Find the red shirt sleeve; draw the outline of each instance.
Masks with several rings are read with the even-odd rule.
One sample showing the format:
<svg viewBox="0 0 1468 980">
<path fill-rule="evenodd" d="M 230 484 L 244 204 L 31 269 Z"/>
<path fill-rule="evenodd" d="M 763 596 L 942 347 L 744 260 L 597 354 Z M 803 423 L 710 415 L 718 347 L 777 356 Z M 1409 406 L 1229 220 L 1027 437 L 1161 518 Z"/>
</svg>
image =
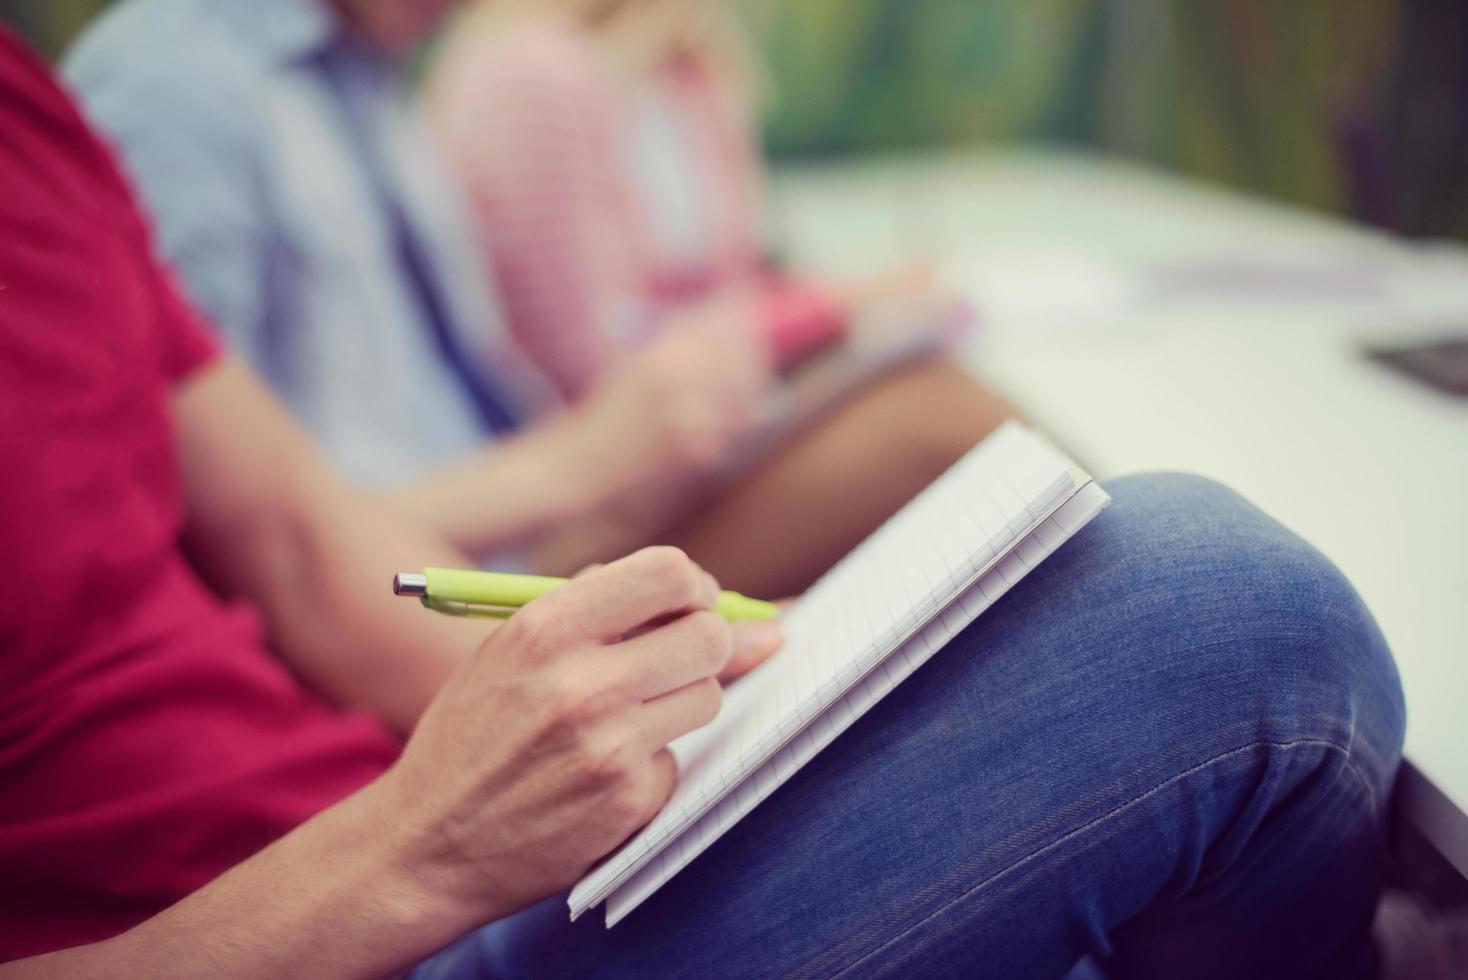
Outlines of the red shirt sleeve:
<svg viewBox="0 0 1468 980">
<path fill-rule="evenodd" d="M 225 602 L 196 574 L 179 545 L 186 504 L 178 463 L 172 384 L 214 358 L 218 346 L 150 251 L 148 229 L 116 167 L 40 62 L 0 26 L 0 552 L 10 567 L 24 570 L 25 588 L 0 589 L 0 962 L 107 938 L 148 918 L 382 773 L 396 756 L 398 741 L 373 719 L 339 711 L 302 687 L 266 648 L 257 616 L 245 606 Z"/>
<path fill-rule="evenodd" d="M 107 193 L 114 199 L 133 250 L 145 263 L 139 274 L 151 298 L 155 319 L 155 338 L 163 369 L 168 378 L 176 382 L 213 361 L 220 353 L 222 344 L 203 316 L 186 297 L 174 273 L 159 256 L 154 243 L 151 224 L 112 152 L 88 132 L 84 137 L 95 146 L 101 182 Z"/>
<path fill-rule="evenodd" d="M 222 345 L 202 317 L 184 296 L 172 271 L 155 259 L 150 278 L 157 298 L 158 316 L 158 333 L 164 370 L 169 378 L 178 381 L 211 363 L 220 353 Z"/>
<path fill-rule="evenodd" d="M 13 139 L 14 161 L 22 166 L 5 185 L 8 194 L 25 193 L 28 185 L 39 191 L 17 210 L 16 220 L 31 229 L 55 224 L 51 208 L 60 200 L 91 213 L 101 226 L 119 229 L 139 265 L 126 290 L 152 309 L 153 342 L 168 378 L 178 380 L 213 360 L 221 347 L 210 327 L 185 298 L 170 271 L 161 263 L 153 246 L 151 227 L 111 149 L 94 135 L 69 96 L 48 69 L 16 36 L 0 27 L 0 60 L 5 64 L 0 95 L 0 117 L 9 118 L 5 139 Z M 47 264 L 58 277 L 69 266 Z"/>
</svg>

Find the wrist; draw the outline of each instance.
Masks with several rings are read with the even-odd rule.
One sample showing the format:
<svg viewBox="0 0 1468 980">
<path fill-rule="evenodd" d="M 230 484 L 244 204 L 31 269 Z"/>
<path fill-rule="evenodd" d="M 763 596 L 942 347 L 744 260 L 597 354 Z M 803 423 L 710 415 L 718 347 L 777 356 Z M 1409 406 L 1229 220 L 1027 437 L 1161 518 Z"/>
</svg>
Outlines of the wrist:
<svg viewBox="0 0 1468 980">
<path fill-rule="evenodd" d="M 387 775 L 323 812 L 192 895 L 121 935 L 94 945 L 64 952 L 66 967 L 55 975 L 82 976 L 147 976 L 167 980 L 217 974 L 242 980 L 306 973 L 325 976 L 396 975 L 435 953 L 496 915 L 456 897 L 460 892 L 441 888 L 413 862 L 414 810 L 401 804 Z"/>
<path fill-rule="evenodd" d="M 468 858 L 445 832 L 431 793 L 399 762 L 357 795 L 364 809 L 363 821 L 382 844 L 370 861 L 378 869 L 397 920 L 414 931 L 434 938 L 436 950 L 478 927 L 517 912 L 526 903 L 516 900 L 509 887 L 500 887 L 494 875 Z"/>
<path fill-rule="evenodd" d="M 422 806 L 423 796 L 404 785 L 399 768 L 394 766 L 351 799 L 359 811 L 352 817 L 359 830 L 350 836 L 369 842 L 366 855 L 358 854 L 357 861 L 374 891 L 379 895 L 386 918 L 408 933 L 430 941 L 432 950 L 443 947 L 472 929 L 497 917 L 494 905 L 462 886 L 462 870 L 443 861 L 429 842 L 435 831 Z"/>
</svg>

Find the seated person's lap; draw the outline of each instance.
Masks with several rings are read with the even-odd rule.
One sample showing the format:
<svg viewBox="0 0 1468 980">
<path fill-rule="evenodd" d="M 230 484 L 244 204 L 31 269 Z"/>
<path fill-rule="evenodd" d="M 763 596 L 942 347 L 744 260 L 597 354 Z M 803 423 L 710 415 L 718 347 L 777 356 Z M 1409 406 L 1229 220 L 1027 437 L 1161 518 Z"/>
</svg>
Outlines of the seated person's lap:
<svg viewBox="0 0 1468 980">
<path fill-rule="evenodd" d="M 796 595 L 1007 418 L 1018 416 L 1016 409 L 946 358 L 919 362 L 872 383 L 785 440 L 727 486 L 712 482 L 701 491 L 682 486 L 683 502 L 665 496 L 641 501 L 644 512 L 616 522 L 599 517 L 568 523 L 536 551 L 536 564 L 555 574 L 571 574 L 588 563 L 607 561 L 653 540 L 679 546 L 728 587 L 758 595 Z"/>
<path fill-rule="evenodd" d="M 1350 586 L 1311 548 L 1229 491 L 1197 478 L 1147 475 L 1115 482 L 1113 506 L 646 904 L 609 932 L 597 911 L 571 925 L 560 897 L 481 931 L 423 968 L 423 976 L 692 975 L 965 974 L 1059 976 L 1082 954 L 1097 954 L 1122 976 L 1344 976 L 1371 963 L 1366 941 L 1384 804 L 1403 732 L 1396 674 L 1382 639 Z"/>
</svg>

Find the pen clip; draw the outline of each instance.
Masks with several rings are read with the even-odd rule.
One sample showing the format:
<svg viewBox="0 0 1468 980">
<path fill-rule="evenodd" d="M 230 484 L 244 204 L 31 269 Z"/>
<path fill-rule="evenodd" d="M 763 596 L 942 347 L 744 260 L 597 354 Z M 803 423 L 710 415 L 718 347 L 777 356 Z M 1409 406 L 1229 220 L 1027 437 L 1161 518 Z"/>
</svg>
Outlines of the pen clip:
<svg viewBox="0 0 1468 980">
<path fill-rule="evenodd" d="M 422 595 L 419 602 L 426 608 L 444 614 L 465 617 L 483 617 L 507 619 L 517 610 L 513 608 L 490 606 L 458 601 L 448 600 L 428 595 Z"/>
</svg>

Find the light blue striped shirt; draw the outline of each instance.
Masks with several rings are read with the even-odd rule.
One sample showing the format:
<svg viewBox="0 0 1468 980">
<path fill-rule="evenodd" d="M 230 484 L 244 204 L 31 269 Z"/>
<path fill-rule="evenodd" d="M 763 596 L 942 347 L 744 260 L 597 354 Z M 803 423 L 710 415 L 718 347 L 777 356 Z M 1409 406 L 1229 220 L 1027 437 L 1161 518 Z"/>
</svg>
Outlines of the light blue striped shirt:
<svg viewBox="0 0 1468 980">
<path fill-rule="evenodd" d="M 352 34 L 325 0 L 123 0 L 89 30 L 66 59 L 66 72 L 94 123 L 113 140 L 154 219 L 161 250 L 178 272 L 189 294 L 327 448 L 346 475 L 373 486 L 400 482 L 483 443 L 489 434 L 461 376 L 436 347 L 373 173 L 378 173 L 411 225 L 462 348 L 504 399 L 529 415 L 553 402 L 550 387 L 510 340 L 463 207 L 403 91 L 395 65 Z M 356 157 L 364 149 L 377 155 L 372 162 Z"/>
</svg>

